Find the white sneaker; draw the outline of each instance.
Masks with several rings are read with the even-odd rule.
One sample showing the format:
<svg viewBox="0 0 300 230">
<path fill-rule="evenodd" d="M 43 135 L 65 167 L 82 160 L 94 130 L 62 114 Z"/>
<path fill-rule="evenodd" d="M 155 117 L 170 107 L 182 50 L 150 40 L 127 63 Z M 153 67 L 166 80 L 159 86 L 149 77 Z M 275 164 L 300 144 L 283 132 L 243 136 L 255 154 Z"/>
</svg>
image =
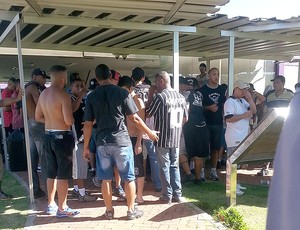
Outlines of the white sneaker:
<svg viewBox="0 0 300 230">
<path fill-rule="evenodd" d="M 244 194 L 244 192 L 238 189 L 236 191 L 236 195 L 238 195 L 239 196 Z"/>
<path fill-rule="evenodd" d="M 200 179 L 203 183 L 204 182 L 206 181 L 205 177 L 205 174 L 204 170 L 201 170 Z"/>
</svg>

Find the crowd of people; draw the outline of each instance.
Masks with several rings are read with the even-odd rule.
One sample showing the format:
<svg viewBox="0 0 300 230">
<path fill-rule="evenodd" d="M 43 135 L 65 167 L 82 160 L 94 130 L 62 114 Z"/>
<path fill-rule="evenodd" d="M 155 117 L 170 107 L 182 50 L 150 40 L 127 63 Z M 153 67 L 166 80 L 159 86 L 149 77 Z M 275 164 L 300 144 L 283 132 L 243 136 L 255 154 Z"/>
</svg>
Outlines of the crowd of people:
<svg viewBox="0 0 300 230">
<path fill-rule="evenodd" d="M 71 74 L 69 88 L 65 88 L 68 82 L 67 70 L 64 66 L 56 65 L 50 69 L 50 77 L 41 69 L 33 69 L 31 81 L 25 85 L 26 101 L 32 166 L 34 197 L 39 198 L 46 196 L 46 192 L 41 189 L 37 167 L 41 166 L 42 183 L 46 183 L 48 200 L 47 213 L 59 217 L 70 217 L 80 213 L 67 206 L 68 181 L 72 178 L 74 188 L 71 194 L 81 202 L 95 201 L 97 198 L 86 191 L 85 185 L 88 169 L 96 174 L 93 180 L 95 186 L 100 187 L 106 208 L 104 215 L 107 219 L 114 219 L 112 195 L 118 196 L 118 200 L 126 201 L 128 207 L 127 218 L 131 220 L 142 216 L 143 212 L 137 205 L 144 203 L 143 192 L 146 173 L 145 160 L 149 157 L 151 177 L 155 192 L 161 192 L 159 199 L 162 203 L 182 202 L 182 183 L 193 181 L 198 185 L 206 181 L 205 160 L 210 158 L 210 180 L 219 181 L 217 168 L 224 157 L 225 149 L 228 157 L 262 118 L 263 119 L 265 108 L 284 107 L 288 105 L 293 96 L 293 92 L 284 88 L 285 78 L 280 75 L 274 77 L 274 89 L 263 95 L 255 91 L 253 84 L 239 80 L 235 82 L 232 96 L 228 97 L 227 85 L 219 83 L 219 70 L 214 67 L 206 71 L 206 65 L 202 62 L 199 67 L 201 74 L 195 78 L 189 77 L 180 77 L 180 88 L 178 92 L 172 88 L 172 79 L 166 71 L 155 74 L 153 86 L 145 76 L 143 69 L 136 67 L 130 76 L 123 76 L 102 63 L 95 68 L 95 77 L 89 81 L 89 91 L 85 87 L 85 83 L 78 74 Z M 14 98 L 12 107 L 3 101 L 4 111 L 4 126 L 8 136 L 13 129 L 23 129 L 22 104 L 16 102 L 22 93 L 18 80 L 10 78 L 6 89 L 2 93 L 3 98 Z M 46 89 L 45 84 L 47 78 L 51 78 L 51 86 Z M 3 199 L 11 196 L 0 190 Z M 57 191 L 58 201 L 54 200 Z"/>
</svg>

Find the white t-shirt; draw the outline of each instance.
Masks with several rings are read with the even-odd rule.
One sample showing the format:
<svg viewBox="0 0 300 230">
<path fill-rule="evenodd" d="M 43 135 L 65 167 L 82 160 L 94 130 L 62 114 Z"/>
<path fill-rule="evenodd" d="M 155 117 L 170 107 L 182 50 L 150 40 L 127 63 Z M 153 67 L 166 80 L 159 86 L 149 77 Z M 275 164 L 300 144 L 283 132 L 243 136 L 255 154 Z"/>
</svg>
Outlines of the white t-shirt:
<svg viewBox="0 0 300 230">
<path fill-rule="evenodd" d="M 227 126 L 225 136 L 227 147 L 234 147 L 239 145 L 248 134 L 249 132 L 249 118 L 245 119 L 242 119 L 236 122 L 230 123 L 231 122 L 226 122 Z M 225 117 L 231 115 L 239 115 L 243 114 L 248 111 L 248 109 L 250 106 L 248 102 L 245 99 L 241 98 L 240 99 L 234 98 L 228 98 L 225 103 L 224 106 L 224 115 Z"/>
</svg>

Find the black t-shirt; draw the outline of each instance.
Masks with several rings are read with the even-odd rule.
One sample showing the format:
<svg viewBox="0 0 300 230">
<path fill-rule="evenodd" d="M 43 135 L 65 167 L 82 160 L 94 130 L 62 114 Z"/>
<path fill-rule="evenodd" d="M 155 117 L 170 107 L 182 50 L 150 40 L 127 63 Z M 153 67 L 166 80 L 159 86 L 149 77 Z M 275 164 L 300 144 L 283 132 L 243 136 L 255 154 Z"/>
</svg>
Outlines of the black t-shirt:
<svg viewBox="0 0 300 230">
<path fill-rule="evenodd" d="M 203 106 L 209 106 L 215 104 L 218 106 L 218 110 L 215 112 L 213 112 L 209 110 L 204 110 L 204 114 L 206 121 L 207 125 L 223 125 L 223 109 L 225 101 L 226 101 L 227 85 L 223 84 L 222 85 L 218 85 L 218 87 L 216 88 L 211 88 L 207 85 L 203 86 L 200 90 L 203 96 Z"/>
<path fill-rule="evenodd" d="M 104 85 L 96 88 L 93 92 L 88 95 L 86 102 L 84 118 L 85 121 L 94 121 L 95 118 L 97 125 L 96 140 L 97 146 L 109 145 L 126 146 L 130 146 L 131 142 L 129 136 L 126 125 L 126 115 L 131 115 L 139 111 L 135 104 L 131 95 L 126 90 L 114 85 Z"/>
<path fill-rule="evenodd" d="M 189 107 L 189 112 L 188 123 L 194 125 L 203 126 L 206 124 L 204 115 L 203 114 L 203 97 L 199 89 L 196 90 L 191 92 L 188 97 Z"/>
<path fill-rule="evenodd" d="M 80 104 L 79 108 L 74 112 L 73 113 L 74 120 L 74 124 L 76 132 L 76 135 L 78 139 L 82 136 L 83 132 L 82 130 L 83 128 L 83 121 L 85 106 L 85 100 L 83 99 Z M 71 93 L 70 94 L 73 102 L 74 101 L 78 98 Z"/>
</svg>

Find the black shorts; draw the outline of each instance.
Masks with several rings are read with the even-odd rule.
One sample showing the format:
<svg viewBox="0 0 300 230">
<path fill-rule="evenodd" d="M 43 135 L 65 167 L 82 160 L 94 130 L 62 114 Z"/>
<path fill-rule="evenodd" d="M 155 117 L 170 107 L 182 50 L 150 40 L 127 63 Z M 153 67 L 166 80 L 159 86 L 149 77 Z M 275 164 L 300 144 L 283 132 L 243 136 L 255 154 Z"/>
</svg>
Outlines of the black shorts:
<svg viewBox="0 0 300 230">
<path fill-rule="evenodd" d="M 136 177 L 144 177 L 145 175 L 143 164 L 143 155 L 142 151 L 140 154 L 135 154 L 135 150 L 134 152 L 136 141 L 137 141 L 137 137 L 130 137 L 132 144 L 133 151 L 134 157 L 134 172 Z"/>
<path fill-rule="evenodd" d="M 188 122 L 184 125 L 183 129 L 185 140 L 185 144 L 187 153 L 190 158 L 197 157 L 201 158 L 205 158 L 209 156 L 209 134 L 208 129 L 205 125 L 204 127 L 200 127 L 193 125 Z"/>
<path fill-rule="evenodd" d="M 223 125 L 207 125 L 207 126 L 209 130 L 210 146 L 210 152 L 220 150 L 222 146 L 222 137 L 224 134 L 224 130 Z"/>
<path fill-rule="evenodd" d="M 72 131 L 45 131 L 45 149 L 47 160 L 48 167 L 47 170 L 47 177 L 51 179 L 72 179 L 72 158 L 73 150 L 75 146 L 74 135 Z"/>
</svg>

